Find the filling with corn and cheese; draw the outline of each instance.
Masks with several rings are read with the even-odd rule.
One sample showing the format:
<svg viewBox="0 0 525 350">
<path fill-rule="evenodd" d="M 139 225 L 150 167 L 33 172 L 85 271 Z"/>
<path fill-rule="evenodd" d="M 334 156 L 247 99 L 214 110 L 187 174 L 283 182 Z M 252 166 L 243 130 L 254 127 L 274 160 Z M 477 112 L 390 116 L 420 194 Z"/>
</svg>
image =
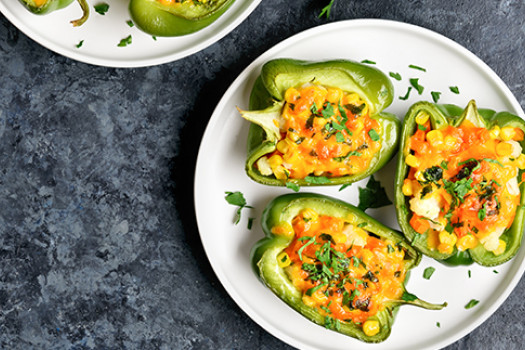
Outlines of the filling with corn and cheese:
<svg viewBox="0 0 525 350">
<path fill-rule="evenodd" d="M 525 159 L 520 142 L 525 136 L 520 128 L 495 126 L 491 129 L 476 126 L 466 119 L 459 127 L 448 126 L 440 129 L 432 129 L 428 114 L 422 112 L 416 116 L 417 130 L 411 137 L 408 145 L 410 152 L 405 161 L 410 168 L 402 188 L 403 194 L 408 197 L 411 215 L 410 224 L 415 231 L 421 234 L 428 233 L 428 247 L 449 255 L 455 248 L 462 251 L 481 245 L 498 256 L 506 250 L 506 242 L 499 237 L 512 225 L 520 198 L 520 192 L 518 180 L 519 169 L 525 169 Z"/>
<path fill-rule="evenodd" d="M 263 156 L 257 160 L 256 166 L 260 173 L 265 176 L 273 175 L 278 179 L 303 179 L 309 176 L 337 177 L 361 173 L 367 169 L 373 157 L 381 147 L 380 137 L 381 131 L 381 126 L 379 122 L 369 117 L 368 108 L 365 102 L 355 93 L 347 93 L 338 88 L 329 88 L 318 85 L 308 84 L 298 88 L 289 88 L 285 94 L 285 104 L 282 111 L 279 123 L 280 139 L 274 152 Z"/>
<path fill-rule="evenodd" d="M 362 228 L 340 218 L 318 214 L 315 210 L 309 208 L 301 211 L 292 221 L 292 227 L 286 224 L 289 229 L 293 230 L 294 238 L 290 245 L 277 257 L 279 265 L 284 268 L 289 278 L 297 289 L 301 291 L 303 302 L 325 316 L 325 326 L 336 327 L 341 323 L 352 322 L 361 326 L 367 337 L 379 333 L 381 325 L 373 316 L 385 309 L 387 301 L 400 300 L 404 292 L 403 284 L 407 273 L 404 263 L 405 251 L 388 240 L 384 240 Z M 283 228 L 276 226 L 271 232 L 279 233 Z"/>
</svg>

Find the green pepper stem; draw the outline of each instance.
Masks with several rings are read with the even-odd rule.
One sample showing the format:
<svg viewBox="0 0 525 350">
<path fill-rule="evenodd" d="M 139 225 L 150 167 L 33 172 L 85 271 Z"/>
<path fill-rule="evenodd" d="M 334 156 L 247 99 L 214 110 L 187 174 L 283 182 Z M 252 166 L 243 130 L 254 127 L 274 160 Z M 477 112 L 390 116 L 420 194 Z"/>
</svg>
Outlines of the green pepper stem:
<svg viewBox="0 0 525 350">
<path fill-rule="evenodd" d="M 88 5 L 86 0 L 77 0 L 83 12 L 83 14 L 81 18 L 74 20 L 73 19 L 70 23 L 75 27 L 82 25 L 88 19 L 89 15 L 89 5 Z"/>
<path fill-rule="evenodd" d="M 392 302 L 393 304 L 402 305 L 411 305 L 423 308 L 429 310 L 440 310 L 446 307 L 449 304 L 446 302 L 439 304 L 432 303 L 419 299 L 420 298 L 413 300 L 393 300 Z"/>
</svg>

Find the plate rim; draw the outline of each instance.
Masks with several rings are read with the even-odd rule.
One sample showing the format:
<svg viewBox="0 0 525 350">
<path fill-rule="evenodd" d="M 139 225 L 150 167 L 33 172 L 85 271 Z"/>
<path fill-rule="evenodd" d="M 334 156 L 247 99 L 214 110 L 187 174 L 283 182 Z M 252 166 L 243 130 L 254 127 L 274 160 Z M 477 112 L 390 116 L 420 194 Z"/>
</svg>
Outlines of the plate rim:
<svg viewBox="0 0 525 350">
<path fill-rule="evenodd" d="M 253 70 L 271 57 L 278 57 L 278 52 L 294 43 L 311 36 L 330 31 L 338 27 L 370 26 L 391 27 L 416 33 L 423 36 L 430 37 L 445 46 L 456 51 L 482 69 L 504 94 L 520 118 L 525 119 L 525 113 L 518 101 L 510 89 L 500 77 L 482 60 L 469 50 L 455 41 L 435 31 L 413 24 L 387 19 L 372 18 L 374 19 L 363 18 L 337 21 L 313 27 L 295 34 L 283 40 L 271 47 L 256 58 L 242 71 L 226 90 L 211 115 L 202 137 L 198 152 L 194 182 L 194 206 L 199 234 L 205 252 L 213 271 L 229 295 L 245 314 L 271 335 L 292 346 L 302 349 L 316 349 L 274 327 L 259 316 L 257 312 L 248 305 L 229 281 L 226 275 L 211 261 L 209 248 L 205 243 L 205 238 L 202 233 L 202 226 L 198 208 L 200 190 L 198 185 L 202 175 L 203 159 L 202 155 L 206 140 L 212 132 L 213 126 L 219 121 L 219 112 L 223 110 L 226 103 L 239 86 L 249 77 Z M 502 305 L 509 296 L 513 292 L 525 271 L 525 258 L 519 264 L 515 273 L 504 292 L 495 300 L 468 325 L 452 336 L 420 349 L 421 350 L 441 349 L 458 341 L 473 331 L 492 316 Z"/>
<path fill-rule="evenodd" d="M 127 60 L 123 60 L 107 58 L 101 58 L 89 55 L 82 54 L 82 51 L 77 51 L 65 49 L 51 41 L 40 35 L 38 31 L 19 19 L 15 14 L 7 8 L 3 1 L 0 1 L 0 11 L 8 21 L 30 39 L 47 49 L 53 52 L 76 61 L 97 66 L 112 68 L 136 68 L 149 67 L 177 61 L 181 59 L 192 55 L 203 50 L 224 38 L 226 36 L 244 21 L 258 6 L 263 0 L 235 0 L 234 4 L 241 1 L 251 1 L 248 5 L 221 30 L 217 31 L 197 44 L 193 45 L 186 49 L 169 54 L 156 56 L 147 59 Z M 166 37 L 167 40 L 176 40 L 178 37 Z M 224 21 L 224 16 L 221 16 L 217 21 Z M 209 27 L 215 25 L 214 21 Z"/>
</svg>

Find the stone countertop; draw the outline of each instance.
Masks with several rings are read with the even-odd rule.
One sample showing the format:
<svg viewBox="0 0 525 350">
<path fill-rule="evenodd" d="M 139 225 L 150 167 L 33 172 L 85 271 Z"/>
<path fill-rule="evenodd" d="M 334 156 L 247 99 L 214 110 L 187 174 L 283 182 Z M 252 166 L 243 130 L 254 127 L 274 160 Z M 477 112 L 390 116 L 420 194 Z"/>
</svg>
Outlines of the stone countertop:
<svg viewBox="0 0 525 350">
<path fill-rule="evenodd" d="M 233 302 L 216 277 L 205 255 L 198 233 L 193 206 L 192 184 L 198 147 L 208 119 L 225 90 L 249 63 L 275 44 L 301 31 L 328 22 L 357 18 L 384 18 L 419 25 L 451 38 L 477 55 L 499 75 L 525 108 L 525 25 L 525 3 L 520 0 L 483 1 L 479 0 L 462 1 L 455 5 L 435 0 L 390 1 L 386 0 L 336 0 L 329 20 L 316 18 L 327 0 L 263 0 L 259 7 L 238 27 L 220 41 L 198 53 L 175 62 L 149 68 L 121 69 L 98 67 L 77 62 L 49 51 L 27 37 L 0 15 L 0 188 L 0 349 L 291 349 L 288 345 L 269 334 L 254 322 Z M 520 349 L 525 342 L 524 317 L 525 283 L 522 279 L 508 299 L 484 324 L 446 349 Z"/>
</svg>

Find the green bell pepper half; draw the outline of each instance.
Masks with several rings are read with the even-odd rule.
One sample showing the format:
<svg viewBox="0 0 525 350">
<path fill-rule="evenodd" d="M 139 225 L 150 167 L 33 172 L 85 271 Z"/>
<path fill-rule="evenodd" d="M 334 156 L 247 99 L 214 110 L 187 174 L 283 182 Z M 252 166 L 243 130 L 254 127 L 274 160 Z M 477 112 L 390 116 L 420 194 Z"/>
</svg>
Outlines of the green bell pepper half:
<svg viewBox="0 0 525 350">
<path fill-rule="evenodd" d="M 354 206 L 340 200 L 319 194 L 307 193 L 293 193 L 280 196 L 272 200 L 264 210 L 261 221 L 265 237 L 256 243 L 252 249 L 251 254 L 252 267 L 262 283 L 287 304 L 312 322 L 328 327 L 325 316 L 302 302 L 302 292 L 296 288 L 288 277 L 284 269 L 279 266 L 277 257 L 292 241 L 294 237 L 273 234 L 271 228 L 284 222 L 291 224 L 292 220 L 301 210 L 309 208 L 313 209 L 320 215 L 327 215 L 341 218 L 355 225 L 366 224 L 365 229 L 378 237 L 395 242 L 397 246 L 405 251 L 406 281 L 408 277 L 408 270 L 418 265 L 422 256 L 405 241 L 401 234 L 383 225 Z M 422 300 L 404 291 L 410 298 L 389 301 L 384 310 L 377 313 L 372 319 L 379 321 L 380 329 L 378 334 L 368 337 L 363 331 L 361 326 L 350 322 L 341 323 L 335 330 L 341 333 L 358 339 L 365 342 L 377 343 L 385 340 L 390 334 L 395 315 L 400 305 L 407 304 L 434 310 L 440 310 L 448 304 L 433 304 Z"/>
<path fill-rule="evenodd" d="M 255 181 L 265 185 L 284 186 L 286 183 L 272 175 L 266 176 L 261 174 L 255 166 L 256 161 L 261 157 L 274 151 L 281 135 L 275 125 L 275 120 L 279 117 L 285 102 L 284 97 L 286 90 L 292 87 L 299 87 L 307 83 L 313 83 L 329 87 L 338 87 L 344 91 L 357 93 L 368 105 L 371 119 L 376 119 L 383 127 L 380 134 L 381 148 L 373 158 L 368 169 L 364 172 L 347 176 L 331 177 L 328 182 L 314 185 L 337 185 L 353 183 L 367 177 L 382 168 L 392 157 L 397 149 L 397 143 L 399 138 L 400 122 L 397 117 L 382 110 L 391 104 L 393 99 L 393 87 L 389 78 L 379 70 L 368 65 L 346 60 L 335 60 L 320 62 L 311 62 L 292 59 L 274 59 L 263 65 L 260 75 L 256 80 L 251 92 L 249 105 L 250 111 L 239 110 L 243 118 L 252 122 L 248 133 L 246 171 L 249 177 Z M 303 179 L 290 179 L 287 181 L 302 186 L 309 186 L 314 184 Z"/>
<path fill-rule="evenodd" d="M 396 212 L 399 224 L 406 238 L 418 251 L 447 265 L 455 266 L 460 265 L 468 265 L 474 262 L 484 266 L 493 266 L 501 264 L 509 260 L 516 255 L 522 241 L 525 217 L 525 183 L 520 183 L 521 199 L 513 223 L 509 229 L 504 232 L 500 238 L 506 242 L 506 249 L 502 254 L 498 255 L 486 250 L 481 243 L 474 248 L 460 251 L 455 247 L 453 252 L 449 254 L 443 253 L 428 247 L 428 234 L 418 234 L 409 223 L 411 216 L 407 197 L 405 197 L 402 191 L 403 182 L 409 172 L 409 167 L 404 160 L 410 153 L 408 142 L 410 138 L 417 129 L 416 116 L 422 111 L 429 115 L 432 129 L 441 129 L 450 125 L 457 127 L 465 120 L 472 122 L 475 126 L 490 129 L 497 125 L 501 128 L 507 126 L 519 128 L 525 132 L 525 121 L 517 116 L 507 112 L 496 112 L 490 109 L 477 109 L 475 101 L 471 100 L 465 109 L 454 105 L 440 105 L 427 102 L 418 102 L 411 106 L 406 115 L 403 122 L 395 184 L 395 202 Z M 520 170 L 517 178 L 521 179 L 524 171 Z M 520 141 L 521 147 L 525 150 L 525 141 Z"/>
<path fill-rule="evenodd" d="M 151 35 L 169 37 L 187 35 L 198 31 L 209 25 L 218 19 L 232 4 L 235 0 L 210 0 L 206 1 L 198 0 L 175 0 L 175 4 L 167 5 L 162 4 L 157 0 L 131 0 L 129 8 L 132 19 L 138 28 Z"/>
<path fill-rule="evenodd" d="M 37 4 L 34 0 L 20 0 L 23 5 L 31 12 L 35 14 L 43 15 L 66 7 L 71 4 L 74 0 L 49 0 L 45 1 L 41 4 Z M 82 18 L 70 21 L 75 26 L 80 26 L 88 19 L 89 15 L 89 7 L 86 0 L 77 0 L 83 12 Z"/>
</svg>

